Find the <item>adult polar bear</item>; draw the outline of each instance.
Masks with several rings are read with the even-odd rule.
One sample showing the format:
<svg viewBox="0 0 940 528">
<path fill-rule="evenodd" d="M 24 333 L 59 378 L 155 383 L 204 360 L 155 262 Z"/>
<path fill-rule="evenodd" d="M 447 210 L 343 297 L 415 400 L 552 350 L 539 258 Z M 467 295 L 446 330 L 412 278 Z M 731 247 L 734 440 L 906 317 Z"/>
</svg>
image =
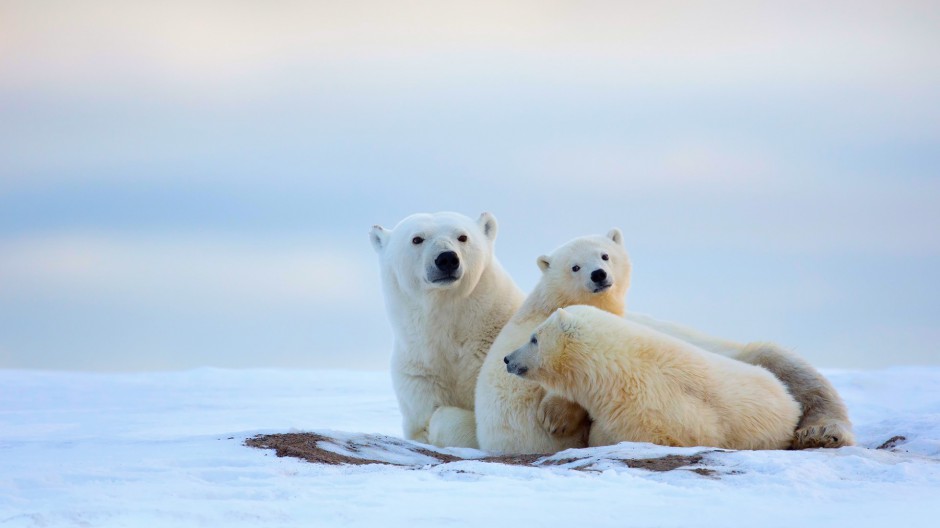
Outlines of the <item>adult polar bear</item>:
<svg viewBox="0 0 940 528">
<path fill-rule="evenodd" d="M 407 438 L 442 446 L 477 447 L 474 418 L 474 385 L 482 364 L 496 336 L 522 304 L 525 297 L 496 260 L 493 251 L 497 230 L 496 218 L 484 212 L 476 222 L 456 213 L 409 215 L 391 231 L 375 225 L 369 236 L 379 256 L 387 310 L 395 336 L 391 375 L 403 417 L 403 431 Z M 706 349 L 767 367 L 785 383 L 805 410 L 797 431 L 794 447 L 838 446 L 852 443 L 845 409 L 834 390 L 811 366 L 771 345 L 746 345 L 715 339 L 674 324 L 628 315 L 663 332 L 687 340 Z M 556 436 L 569 439 L 581 416 L 560 398 L 544 397 L 537 403 L 540 426 L 565 433 Z"/>
<path fill-rule="evenodd" d="M 404 434 L 409 439 L 441 446 L 476 447 L 474 396 L 479 370 L 488 351 L 499 332 L 524 300 L 524 295 L 493 255 L 498 223 L 490 213 L 483 213 L 476 222 L 462 215 L 446 212 L 433 214 L 415 214 L 404 219 L 391 230 L 374 225 L 369 238 L 379 255 L 386 307 L 394 334 L 391 374 L 403 419 Z"/>
</svg>

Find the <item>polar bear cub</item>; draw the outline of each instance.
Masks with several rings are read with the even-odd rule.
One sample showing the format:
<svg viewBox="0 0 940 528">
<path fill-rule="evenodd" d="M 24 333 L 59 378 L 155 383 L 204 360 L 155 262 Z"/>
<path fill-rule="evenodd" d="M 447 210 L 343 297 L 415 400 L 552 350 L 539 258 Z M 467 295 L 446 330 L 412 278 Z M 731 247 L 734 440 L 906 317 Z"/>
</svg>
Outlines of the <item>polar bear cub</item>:
<svg viewBox="0 0 940 528">
<path fill-rule="evenodd" d="M 508 372 L 537 383 L 583 406 L 594 419 L 589 438 L 589 446 L 608 445 L 623 441 L 649 442 L 672 446 L 709 446 L 732 449 L 785 449 L 789 446 L 802 410 L 782 383 L 766 370 L 702 350 L 688 343 L 590 306 L 573 306 L 558 310 L 535 330 L 528 342 L 504 358 Z"/>
<path fill-rule="evenodd" d="M 543 277 L 500 333 L 488 354 L 479 375 L 476 391 L 476 422 L 479 445 L 482 450 L 501 453 L 552 453 L 569 448 L 586 446 L 590 421 L 584 409 L 573 402 L 544 390 L 538 383 L 508 374 L 503 361 L 505 356 L 528 341 L 532 332 L 558 308 L 579 304 L 588 304 L 618 315 L 624 314 L 624 298 L 630 283 L 631 264 L 619 229 L 613 229 L 606 236 L 594 235 L 573 239 L 546 256 L 536 259 Z"/>
<path fill-rule="evenodd" d="M 796 449 L 819 448 L 835 448 L 854 445 L 854 435 L 846 406 L 834 386 L 802 357 L 773 343 L 767 342 L 740 343 L 711 336 L 675 323 L 659 320 L 639 313 L 626 313 L 626 319 L 689 343 L 701 349 L 766 369 L 784 384 L 802 408 L 802 416 L 793 437 L 791 448 Z"/>
<path fill-rule="evenodd" d="M 493 254 L 498 222 L 490 213 L 484 213 L 475 221 L 459 213 L 411 214 L 392 229 L 374 226 L 369 237 L 379 257 L 387 313 L 395 336 L 390 371 L 403 420 L 404 435 L 409 439 L 441 446 L 476 447 L 474 395 L 478 374 L 487 352 L 499 332 L 523 301 L 524 296 Z"/>
</svg>

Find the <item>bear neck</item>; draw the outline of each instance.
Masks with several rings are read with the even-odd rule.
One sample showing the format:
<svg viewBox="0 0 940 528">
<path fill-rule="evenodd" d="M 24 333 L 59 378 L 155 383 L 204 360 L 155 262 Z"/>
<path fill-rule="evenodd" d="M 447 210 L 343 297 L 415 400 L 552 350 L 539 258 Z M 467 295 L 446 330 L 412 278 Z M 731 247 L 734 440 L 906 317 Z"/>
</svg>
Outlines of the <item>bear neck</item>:
<svg viewBox="0 0 940 528">
<path fill-rule="evenodd" d="M 614 294 L 594 295 L 577 299 L 570 299 L 556 292 L 551 292 L 543 278 L 538 284 L 514 317 L 516 321 L 534 320 L 539 321 L 546 319 L 557 309 L 575 305 L 590 305 L 621 317 L 625 314 L 625 300 L 622 296 Z"/>
</svg>

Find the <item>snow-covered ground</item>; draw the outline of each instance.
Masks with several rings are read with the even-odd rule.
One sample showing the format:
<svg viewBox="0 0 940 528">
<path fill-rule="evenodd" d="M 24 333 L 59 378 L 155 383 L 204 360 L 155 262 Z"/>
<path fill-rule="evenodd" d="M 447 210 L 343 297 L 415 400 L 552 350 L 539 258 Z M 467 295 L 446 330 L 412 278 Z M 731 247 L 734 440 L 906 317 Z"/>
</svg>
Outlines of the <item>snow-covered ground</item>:
<svg viewBox="0 0 940 528">
<path fill-rule="evenodd" d="M 848 402 L 860 446 L 835 450 L 713 453 L 707 457 L 712 476 L 681 470 L 657 473 L 604 462 L 609 457 L 644 457 L 701 451 L 626 444 L 582 454 L 599 458 L 591 472 L 555 467 L 512 466 L 468 460 L 418 469 L 389 466 L 327 466 L 274 456 L 272 451 L 244 447 L 243 440 L 256 434 L 303 430 L 334 431 L 353 438 L 359 433 L 399 435 L 399 415 L 387 373 L 266 370 L 235 371 L 206 369 L 179 373 L 99 374 L 0 371 L 0 526 L 599 526 L 793 526 L 805 522 L 826 526 L 937 526 L 940 521 L 940 367 L 907 368 L 860 372 L 827 371 Z M 874 449 L 896 434 L 906 437 L 894 450 Z"/>
</svg>

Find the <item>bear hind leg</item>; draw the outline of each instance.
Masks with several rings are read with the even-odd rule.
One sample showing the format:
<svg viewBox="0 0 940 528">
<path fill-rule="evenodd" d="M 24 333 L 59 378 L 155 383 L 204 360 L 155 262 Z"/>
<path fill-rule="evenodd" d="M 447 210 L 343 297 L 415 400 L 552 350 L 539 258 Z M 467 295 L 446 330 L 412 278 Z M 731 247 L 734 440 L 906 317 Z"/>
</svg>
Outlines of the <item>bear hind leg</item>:
<svg viewBox="0 0 940 528">
<path fill-rule="evenodd" d="M 798 356 L 771 343 L 752 343 L 745 346 L 736 359 L 767 369 L 785 385 L 793 398 L 801 405 L 802 413 L 791 445 L 792 449 L 802 449 L 823 447 L 830 448 L 854 445 L 854 437 L 846 408 L 841 398 L 829 381 L 807 362 Z"/>
</svg>

